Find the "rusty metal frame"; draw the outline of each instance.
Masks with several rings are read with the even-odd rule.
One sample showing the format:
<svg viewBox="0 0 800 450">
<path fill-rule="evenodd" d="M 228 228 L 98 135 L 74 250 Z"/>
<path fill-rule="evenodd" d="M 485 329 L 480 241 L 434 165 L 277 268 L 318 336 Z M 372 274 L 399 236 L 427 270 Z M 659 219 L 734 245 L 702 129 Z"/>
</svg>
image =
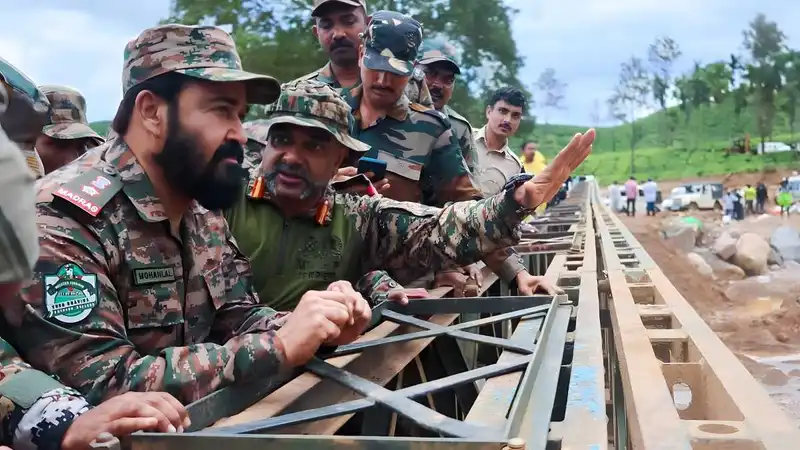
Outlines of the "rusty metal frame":
<svg viewBox="0 0 800 450">
<path fill-rule="evenodd" d="M 601 299 L 608 311 L 611 343 L 618 369 L 615 389 L 623 392 L 612 395 L 622 403 L 614 405 L 616 416 L 626 414 L 614 429 L 619 448 L 673 450 L 706 449 L 727 449 L 790 450 L 798 447 L 800 432 L 795 422 L 786 415 L 736 357 L 722 342 L 665 276 L 638 241 L 613 212 L 603 206 L 596 186 L 591 196 L 603 265 L 605 270 L 600 291 Z M 691 395 L 688 405 L 676 405 L 676 386 L 680 384 L 689 388 Z"/>
<path fill-rule="evenodd" d="M 515 297 L 512 289 L 502 283 L 493 283 L 494 297 L 414 301 L 405 309 L 392 304 L 381 304 L 374 312 L 385 322 L 399 323 L 406 332 L 343 346 L 310 362 L 304 370 L 361 394 L 361 398 L 303 410 L 291 409 L 285 414 L 225 427 L 207 428 L 183 434 L 138 433 L 130 439 L 134 449 L 169 450 L 186 447 L 201 450 L 225 446 L 227 450 L 251 450 L 271 445 L 291 449 L 377 448 L 384 449 L 586 449 L 605 448 L 609 441 L 604 403 L 608 388 L 604 383 L 604 363 L 600 324 L 600 306 L 598 284 L 602 265 L 596 261 L 601 242 L 595 243 L 593 185 L 580 182 L 567 199 L 533 222 L 539 233 L 527 238 L 520 249 L 532 274 L 543 274 L 565 290 L 566 296 Z M 326 359 L 359 357 L 383 345 L 399 345 L 412 339 L 431 342 L 426 350 L 431 350 L 450 367 L 445 376 L 406 387 L 389 388 L 371 381 L 369 373 L 358 375 L 328 363 Z M 202 410 L 207 415 L 202 427 L 208 426 L 223 403 L 226 416 L 244 408 L 277 389 L 285 379 L 261 385 L 226 388 L 204 399 L 206 405 L 190 405 L 193 414 Z M 366 410 L 361 436 L 300 435 L 301 424 L 333 417 L 350 417 Z M 384 418 L 401 416 L 438 437 L 402 437 L 370 436 L 367 422 Z M 446 362 L 445 354 L 452 356 L 456 340 L 498 349 L 496 363 L 468 369 L 460 351 L 454 361 Z M 458 415 L 444 414 L 421 404 L 443 390 L 452 390 L 460 406 Z M 496 315 L 467 322 L 436 324 L 423 316 L 452 317 L 452 313 L 478 315 L 482 312 Z M 472 333 L 480 325 L 494 325 L 505 324 L 492 335 Z M 478 393 L 474 388 L 477 379 L 487 379 Z M 535 306 L 545 303 L 546 315 Z"/>
<path fill-rule="evenodd" d="M 138 433 L 132 437 L 133 448 L 200 448 L 219 437 L 226 436 L 233 442 L 243 438 L 247 448 L 263 447 L 267 442 L 290 443 L 301 437 L 262 433 L 278 430 L 283 427 L 366 410 L 378 406 L 388 408 L 418 426 L 446 438 L 454 438 L 474 449 L 490 443 L 501 445 L 520 433 L 530 403 L 541 406 L 555 402 L 555 392 L 541 392 L 533 399 L 534 383 L 544 383 L 547 378 L 558 379 L 559 372 L 540 373 L 539 368 L 548 361 L 561 362 L 571 307 L 565 296 L 534 296 L 530 297 L 444 299 L 414 301 L 405 306 L 393 305 L 376 311 L 387 320 L 419 326 L 423 331 L 371 341 L 342 349 L 328 357 L 339 356 L 371 347 L 405 340 L 444 336 L 503 347 L 505 353 L 516 353 L 512 359 L 399 390 L 392 391 L 316 358 L 305 366 L 305 370 L 343 385 L 362 395 L 363 399 L 272 418 L 247 424 L 180 434 Z M 517 394 L 507 400 L 508 419 L 499 427 L 490 427 L 446 416 L 413 400 L 441 390 L 452 389 L 479 379 L 491 378 L 513 372 L 523 373 Z M 454 313 L 498 313 L 490 317 L 447 327 L 431 324 L 412 315 Z M 510 339 L 482 336 L 462 331 L 479 325 L 519 319 L 515 333 Z M 203 411 L 215 410 L 230 399 L 219 394 L 211 403 L 201 403 Z M 368 446 L 383 443 L 385 438 L 361 437 L 347 438 Z M 415 438 L 395 438 L 407 441 L 405 448 L 416 448 L 421 441 Z M 549 419 L 543 416 L 542 441 L 546 442 Z M 195 412 L 195 404 L 189 406 L 190 412 Z M 332 446 L 337 439 L 328 442 Z"/>
</svg>

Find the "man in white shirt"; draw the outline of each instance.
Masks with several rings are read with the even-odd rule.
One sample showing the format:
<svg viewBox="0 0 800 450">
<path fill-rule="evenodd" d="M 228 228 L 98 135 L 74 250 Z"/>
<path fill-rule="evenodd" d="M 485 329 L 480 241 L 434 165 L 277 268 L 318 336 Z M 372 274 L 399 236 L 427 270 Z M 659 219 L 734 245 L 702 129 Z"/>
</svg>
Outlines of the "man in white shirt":
<svg viewBox="0 0 800 450">
<path fill-rule="evenodd" d="M 608 188 L 608 193 L 611 207 L 613 212 L 617 212 L 621 210 L 620 205 L 621 187 L 615 180 Z"/>
<path fill-rule="evenodd" d="M 657 184 L 652 178 L 649 178 L 642 188 L 643 193 L 646 204 L 646 216 L 656 216 L 656 207 L 655 205 L 657 197 L 657 193 L 658 189 Z"/>
</svg>

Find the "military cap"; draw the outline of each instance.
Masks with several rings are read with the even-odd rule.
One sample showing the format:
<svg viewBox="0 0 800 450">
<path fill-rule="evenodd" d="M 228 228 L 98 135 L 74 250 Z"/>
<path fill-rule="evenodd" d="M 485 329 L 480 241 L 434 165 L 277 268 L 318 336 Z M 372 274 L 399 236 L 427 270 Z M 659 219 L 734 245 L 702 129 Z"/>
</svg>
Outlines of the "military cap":
<svg viewBox="0 0 800 450">
<path fill-rule="evenodd" d="M 343 4 L 356 7 L 360 6 L 366 11 L 367 9 L 366 0 L 314 0 L 313 2 L 312 17 L 316 17 L 319 8 L 326 4 L 337 3 Z"/>
<path fill-rule="evenodd" d="M 364 65 L 369 69 L 388 72 L 403 76 L 408 76 L 412 74 L 422 40 L 422 26 L 418 21 L 406 15 L 392 11 L 378 11 L 372 17 L 363 36 L 365 47 Z"/>
<path fill-rule="evenodd" d="M 460 74 L 460 64 L 458 58 L 458 50 L 452 44 L 441 38 L 428 38 L 423 41 L 420 52 L 418 63 L 424 65 L 436 62 L 449 62 L 453 67 L 455 73 Z"/>
<path fill-rule="evenodd" d="M 244 71 L 232 37 L 222 29 L 212 26 L 190 26 L 175 24 L 167 24 L 145 30 L 136 38 L 127 44 L 124 52 L 123 81 L 123 94 L 136 85 L 151 78 L 170 72 L 177 72 L 194 78 L 219 82 L 245 82 L 247 87 L 247 101 L 252 104 L 268 104 L 273 102 L 280 93 L 280 84 L 272 77 Z"/>
<path fill-rule="evenodd" d="M 39 88 L 45 94 L 51 105 L 50 119 L 42 129 L 42 133 L 54 139 L 79 139 L 88 138 L 93 140 L 98 145 L 102 144 L 105 140 L 89 126 L 86 116 L 86 101 L 82 94 L 76 90 L 66 86 L 44 85 Z"/>
<path fill-rule="evenodd" d="M 286 123 L 306 127 L 322 129 L 333 135 L 335 139 L 343 145 L 356 152 L 366 152 L 370 147 L 354 138 L 350 135 L 350 131 L 355 125 L 355 121 L 348 103 L 332 88 L 326 84 L 311 80 L 302 80 L 282 85 L 282 91 L 277 101 L 266 108 L 268 126 L 246 127 L 248 137 L 266 146 L 270 127 L 277 123 Z"/>
<path fill-rule="evenodd" d="M 0 57 L 0 82 L 3 86 L 4 95 L 1 102 L 6 113 L 0 114 L 0 124 L 11 141 L 19 143 L 36 140 L 42 128 L 48 119 L 50 111 L 50 104 L 47 98 L 32 80 L 4 59 Z"/>
</svg>

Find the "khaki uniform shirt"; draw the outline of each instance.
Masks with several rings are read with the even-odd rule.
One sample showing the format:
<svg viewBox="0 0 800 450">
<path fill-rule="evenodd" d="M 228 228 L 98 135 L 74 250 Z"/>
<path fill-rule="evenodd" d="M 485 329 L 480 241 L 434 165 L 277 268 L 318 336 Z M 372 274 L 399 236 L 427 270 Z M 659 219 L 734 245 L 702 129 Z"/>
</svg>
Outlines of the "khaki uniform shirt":
<svg viewBox="0 0 800 450">
<path fill-rule="evenodd" d="M 517 157 L 510 149 L 507 142 L 501 150 L 494 150 L 487 147 L 485 135 L 486 128 L 485 126 L 475 132 L 475 143 L 477 150 L 478 161 L 476 165 L 475 176 L 476 181 L 485 196 L 492 195 L 500 191 L 507 181 L 513 176 L 522 172 L 523 168 L 522 164 Z"/>
</svg>

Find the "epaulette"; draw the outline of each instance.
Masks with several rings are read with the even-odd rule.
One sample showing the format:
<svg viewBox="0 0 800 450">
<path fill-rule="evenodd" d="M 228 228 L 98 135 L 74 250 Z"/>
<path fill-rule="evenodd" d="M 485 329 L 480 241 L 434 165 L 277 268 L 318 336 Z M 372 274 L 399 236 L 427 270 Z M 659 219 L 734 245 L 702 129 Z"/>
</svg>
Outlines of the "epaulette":
<svg viewBox="0 0 800 450">
<path fill-rule="evenodd" d="M 417 112 L 427 112 L 433 110 L 433 108 L 414 102 L 410 102 L 412 103 L 409 103 L 409 108 Z"/>
<path fill-rule="evenodd" d="M 472 127 L 469 121 L 465 117 L 461 115 L 451 108 L 447 107 L 447 113 L 450 118 L 453 119 L 466 123 L 471 129 Z"/>
<path fill-rule="evenodd" d="M 54 198 L 59 198 L 77 207 L 93 217 L 97 217 L 100 212 L 123 187 L 119 174 L 109 167 L 93 167 L 57 188 L 53 193 Z"/>
</svg>

